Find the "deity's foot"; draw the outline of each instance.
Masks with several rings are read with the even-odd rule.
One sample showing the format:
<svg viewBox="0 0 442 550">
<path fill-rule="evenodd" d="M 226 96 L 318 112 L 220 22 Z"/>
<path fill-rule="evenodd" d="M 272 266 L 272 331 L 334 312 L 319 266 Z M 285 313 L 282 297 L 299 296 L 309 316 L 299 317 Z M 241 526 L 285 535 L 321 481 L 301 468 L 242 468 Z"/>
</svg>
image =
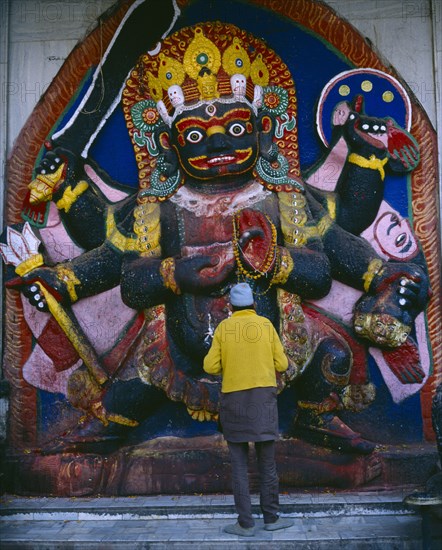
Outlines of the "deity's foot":
<svg viewBox="0 0 442 550">
<path fill-rule="evenodd" d="M 67 432 L 54 439 L 44 446 L 40 453 L 44 455 L 75 452 L 101 454 L 109 454 L 121 447 L 126 437 L 128 429 L 128 427 L 111 424 L 105 428 L 102 423 L 95 419 L 89 419 L 84 422 L 79 424 Z"/>
<path fill-rule="evenodd" d="M 330 413 L 319 414 L 310 410 L 299 410 L 294 420 L 293 435 L 297 436 L 311 443 L 340 451 L 365 454 L 370 454 L 375 449 L 376 444 L 363 438 L 359 433 L 355 432 L 341 420 L 336 416 Z"/>
</svg>

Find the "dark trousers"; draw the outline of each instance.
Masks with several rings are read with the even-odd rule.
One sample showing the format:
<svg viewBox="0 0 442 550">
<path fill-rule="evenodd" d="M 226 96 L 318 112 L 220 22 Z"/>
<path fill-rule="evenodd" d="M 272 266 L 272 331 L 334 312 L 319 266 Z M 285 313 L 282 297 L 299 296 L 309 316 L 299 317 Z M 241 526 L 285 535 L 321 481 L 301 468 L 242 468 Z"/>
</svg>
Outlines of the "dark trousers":
<svg viewBox="0 0 442 550">
<path fill-rule="evenodd" d="M 260 504 L 265 523 L 273 523 L 278 519 L 279 503 L 279 482 L 276 469 L 275 456 L 275 442 L 273 441 L 255 442 L 255 448 L 257 459 L 260 478 Z M 234 500 L 238 516 L 238 521 L 241 526 L 245 528 L 249 528 L 254 526 L 249 488 L 248 471 L 248 442 L 237 443 L 227 442 L 230 454 L 232 469 L 232 481 Z"/>
</svg>

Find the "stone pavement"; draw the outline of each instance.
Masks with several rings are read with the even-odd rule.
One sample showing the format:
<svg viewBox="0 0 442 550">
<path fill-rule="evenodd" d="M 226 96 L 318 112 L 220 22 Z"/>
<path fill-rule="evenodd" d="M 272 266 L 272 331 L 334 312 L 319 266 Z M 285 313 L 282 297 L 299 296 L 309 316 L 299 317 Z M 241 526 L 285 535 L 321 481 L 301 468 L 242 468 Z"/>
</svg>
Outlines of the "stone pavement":
<svg viewBox="0 0 442 550">
<path fill-rule="evenodd" d="M 411 490 L 391 492 L 383 491 L 361 492 L 301 492 L 281 495 L 281 515 L 294 518 L 295 524 L 291 528 L 275 532 L 265 532 L 259 512 L 258 497 L 254 497 L 254 509 L 257 519 L 257 531 L 255 537 L 249 539 L 223 533 L 222 527 L 236 520 L 232 496 L 210 495 L 96 498 L 33 498 L 6 496 L 1 498 L 0 540 L 1 548 L 44 550 L 67 549 L 163 549 L 167 548 L 188 549 L 276 549 L 281 550 L 296 548 L 317 549 L 344 547 L 348 550 L 358 549 L 434 549 L 442 547 L 442 521 L 426 517 L 425 532 L 421 515 L 403 503 L 403 499 Z"/>
</svg>

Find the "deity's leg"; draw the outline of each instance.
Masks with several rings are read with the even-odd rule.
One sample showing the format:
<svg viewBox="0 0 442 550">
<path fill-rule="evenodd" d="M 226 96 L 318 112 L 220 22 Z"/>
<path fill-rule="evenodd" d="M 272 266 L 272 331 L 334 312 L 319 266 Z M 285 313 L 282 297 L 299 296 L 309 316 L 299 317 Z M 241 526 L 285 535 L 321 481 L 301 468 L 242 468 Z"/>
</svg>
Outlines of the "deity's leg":
<svg viewBox="0 0 442 550">
<path fill-rule="evenodd" d="M 297 383 L 298 408 L 294 423 L 295 434 L 314 443 L 344 451 L 369 453 L 374 450 L 375 444 L 364 439 L 345 424 L 336 416 L 336 412 L 344 407 L 339 395 L 349 382 L 352 363 L 352 357 L 351 350 L 345 342 L 336 335 L 327 337 L 320 342 L 310 364 Z"/>
<path fill-rule="evenodd" d="M 42 450 L 43 455 L 64 452 L 87 452 L 103 454 L 108 454 L 120 448 L 125 442 L 134 428 L 132 426 L 111 422 L 106 426 L 96 418 L 88 417 L 61 436 L 46 444 Z M 164 393 L 156 387 L 144 384 L 139 378 L 125 381 L 117 379 L 104 389 L 102 402 L 106 410 L 110 413 L 132 419 L 140 423 L 151 415 L 162 404 L 167 400 Z"/>
</svg>

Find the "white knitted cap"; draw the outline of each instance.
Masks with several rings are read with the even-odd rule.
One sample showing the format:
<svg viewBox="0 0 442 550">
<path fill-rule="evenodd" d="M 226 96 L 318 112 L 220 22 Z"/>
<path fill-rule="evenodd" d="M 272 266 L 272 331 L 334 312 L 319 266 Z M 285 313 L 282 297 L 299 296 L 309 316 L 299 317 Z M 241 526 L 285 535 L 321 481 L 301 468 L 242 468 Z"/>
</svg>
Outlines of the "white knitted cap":
<svg viewBox="0 0 442 550">
<path fill-rule="evenodd" d="M 252 306 L 254 302 L 252 289 L 249 284 L 245 283 L 238 283 L 231 288 L 230 293 L 230 301 L 233 306 L 241 307 L 248 306 Z"/>
</svg>

